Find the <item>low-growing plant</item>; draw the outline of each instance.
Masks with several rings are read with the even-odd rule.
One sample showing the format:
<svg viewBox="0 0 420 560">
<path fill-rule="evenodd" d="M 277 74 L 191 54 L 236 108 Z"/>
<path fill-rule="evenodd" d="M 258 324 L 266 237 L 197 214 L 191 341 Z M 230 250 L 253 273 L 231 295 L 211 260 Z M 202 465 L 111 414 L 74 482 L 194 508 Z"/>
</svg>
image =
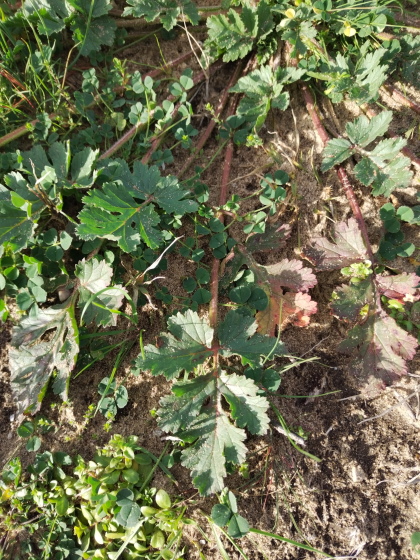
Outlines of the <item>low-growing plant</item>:
<svg viewBox="0 0 420 560">
<path fill-rule="evenodd" d="M 39 559 L 112 558 L 182 559 L 183 549 L 181 541 L 183 523 L 188 521 L 184 516 L 186 508 L 172 499 L 164 489 L 151 487 L 151 480 L 160 460 L 156 460 L 148 451 L 138 446 L 134 436 L 125 438 L 116 434 L 105 447 L 97 450 L 93 459 L 88 461 L 79 456 L 73 460 L 66 453 L 46 451 L 37 455 L 25 474 L 17 457 L 4 467 L 0 480 L 0 525 L 2 532 L 0 557 L 5 558 Z"/>
</svg>

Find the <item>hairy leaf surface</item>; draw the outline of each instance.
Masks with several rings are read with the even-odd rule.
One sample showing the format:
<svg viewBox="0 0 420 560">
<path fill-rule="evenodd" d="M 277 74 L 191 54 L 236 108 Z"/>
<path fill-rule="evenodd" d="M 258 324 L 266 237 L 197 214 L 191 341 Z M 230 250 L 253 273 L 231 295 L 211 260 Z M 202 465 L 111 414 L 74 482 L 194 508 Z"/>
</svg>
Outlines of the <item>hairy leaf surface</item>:
<svg viewBox="0 0 420 560">
<path fill-rule="evenodd" d="M 12 389 L 18 408 L 18 418 L 21 419 L 23 414 L 27 411 L 34 413 L 38 411 L 43 397 L 52 374 L 57 373 L 53 387 L 55 393 L 60 394 L 63 399 L 67 398 L 69 378 L 78 354 L 78 331 L 73 308 L 67 304 L 59 306 L 53 306 L 44 310 L 37 310 L 36 315 L 25 317 L 13 331 L 10 355 L 11 381 Z"/>
<path fill-rule="evenodd" d="M 310 244 L 304 248 L 303 254 L 319 271 L 340 269 L 353 263 L 366 261 L 368 257 L 361 233 L 356 220 L 351 218 L 346 222 L 341 222 L 336 224 L 334 232 L 334 243 L 323 237 L 313 237 Z"/>
<path fill-rule="evenodd" d="M 257 394 L 258 388 L 252 380 L 222 371 L 201 376 L 190 381 L 178 382 L 172 388 L 174 394 L 163 398 L 158 413 L 160 426 L 163 430 L 175 433 L 183 440 L 192 444 L 182 454 L 182 464 L 192 470 L 193 481 L 202 495 L 207 495 L 221 490 L 224 486 L 224 478 L 226 474 L 226 460 L 240 465 L 245 459 L 246 449 L 243 443 L 246 437 L 243 428 L 247 428 L 252 434 L 263 434 L 267 431 L 269 419 L 267 415 L 268 401 Z M 228 404 L 232 420 L 222 407 L 221 400 L 222 396 Z"/>
<path fill-rule="evenodd" d="M 125 7 L 123 14 L 124 16 L 145 17 L 146 21 L 151 22 L 159 17 L 165 29 L 169 31 L 176 25 L 178 18 L 184 15 L 193 25 L 197 25 L 199 21 L 199 15 L 196 5 L 190 0 L 126 0 L 131 7 Z"/>
</svg>

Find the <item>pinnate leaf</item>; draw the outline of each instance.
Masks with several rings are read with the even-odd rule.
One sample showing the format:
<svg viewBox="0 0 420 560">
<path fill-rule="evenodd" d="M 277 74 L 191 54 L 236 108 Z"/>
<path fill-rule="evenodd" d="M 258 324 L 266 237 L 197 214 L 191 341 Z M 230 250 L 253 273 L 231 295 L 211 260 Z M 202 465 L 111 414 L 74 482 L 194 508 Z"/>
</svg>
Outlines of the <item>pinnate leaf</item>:
<svg viewBox="0 0 420 560">
<path fill-rule="evenodd" d="M 192 444 L 182 454 L 182 464 L 191 469 L 194 482 L 202 495 L 206 495 L 222 490 L 224 485 L 223 480 L 226 475 L 226 460 L 240 465 L 245 459 L 246 449 L 243 443 L 246 436 L 242 428 L 246 427 L 254 434 L 265 434 L 268 426 L 267 400 L 257 394 L 258 388 L 252 380 L 233 374 L 229 375 L 222 371 L 217 373 L 213 372 L 190 381 L 178 382 L 173 386 L 173 395 L 165 397 L 161 400 L 161 408 L 158 412 L 160 427 L 166 431 L 172 431 L 183 440 Z M 235 427 L 222 406 L 221 396 L 229 403 L 232 419 L 236 421 Z"/>
<path fill-rule="evenodd" d="M 253 48 L 253 43 L 257 36 L 258 32 L 258 18 L 256 10 L 244 6 L 240 15 L 231 8 L 226 15 L 220 14 L 211 16 L 207 19 L 208 35 L 207 46 L 214 46 L 222 53 L 224 62 L 234 61 L 240 58 L 244 58 Z"/>
<path fill-rule="evenodd" d="M 126 0 L 131 7 L 125 7 L 123 16 L 145 17 L 146 21 L 151 22 L 160 17 L 165 29 L 169 31 L 177 24 L 177 18 L 184 14 L 193 25 L 197 25 L 199 21 L 199 15 L 196 5 L 190 0 Z"/>
</svg>

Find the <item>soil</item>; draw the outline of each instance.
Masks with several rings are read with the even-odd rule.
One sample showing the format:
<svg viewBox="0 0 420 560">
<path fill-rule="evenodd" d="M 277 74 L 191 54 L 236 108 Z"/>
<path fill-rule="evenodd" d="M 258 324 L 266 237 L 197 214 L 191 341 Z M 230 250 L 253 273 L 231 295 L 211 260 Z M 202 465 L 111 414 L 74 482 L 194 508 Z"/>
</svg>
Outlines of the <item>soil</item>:
<svg viewBox="0 0 420 560">
<path fill-rule="evenodd" d="M 318 302 L 318 311 L 307 328 L 286 327 L 281 337 L 292 355 L 313 360 L 286 370 L 274 402 L 293 431 L 301 427 L 308 435 L 304 449 L 319 459 L 314 460 L 296 450 L 287 439 L 273 427 L 265 437 L 248 437 L 249 480 L 235 473 L 225 481 L 238 497 L 240 511 L 252 527 L 304 543 L 333 556 L 366 560 L 408 560 L 416 558 L 410 543 L 411 533 L 420 530 L 420 453 L 418 432 L 420 425 L 420 373 L 418 360 L 410 361 L 410 374 L 374 398 L 363 397 L 360 392 L 361 385 L 350 372 L 350 359 L 335 350 L 346 330 L 331 314 L 328 305 L 332 291 L 341 282 L 339 273 L 320 273 L 311 297 Z M 291 87 L 291 111 L 273 111 L 262 130 L 263 148 L 237 148 L 231 170 L 230 194 L 249 195 L 258 186 L 261 174 L 281 168 L 292 176 L 291 197 L 280 218 L 292 225 L 292 234 L 286 249 L 271 252 L 264 263 L 274 263 L 283 258 L 297 258 L 300 249 L 314 232 L 328 236 L 332 222 L 350 218 L 351 212 L 334 173 L 319 174 L 322 145 L 313 128 L 298 87 Z M 105 419 L 100 414 L 89 420 L 85 418 L 89 404 L 98 402 L 97 385 L 112 370 L 116 357 L 115 351 L 72 381 L 68 403 L 62 404 L 52 395 L 47 395 L 41 412 L 56 423 L 57 430 L 43 437 L 43 449 L 62 450 L 88 458 L 115 433 L 138 436 L 140 444 L 158 455 L 166 443 L 150 412 L 158 408 L 160 398 L 171 390 L 166 379 L 143 374 L 137 378 L 130 374 L 131 363 L 140 350 L 136 344 L 117 371 L 118 383 L 124 379 L 129 395 L 129 404 L 117 414 L 109 432 L 104 430 Z M 222 558 L 202 512 L 209 513 L 217 499 L 201 499 L 192 485 L 188 471 L 177 464 L 172 470 L 178 484 L 174 485 L 161 475 L 155 482 L 174 494 L 193 499 L 187 514 L 198 522 L 210 538 L 208 543 L 190 525 L 185 535 L 188 560 L 199 559 L 199 549 L 207 560 Z M 32 458 L 16 434 L 13 402 L 10 391 L 7 349 L 11 328 L 10 321 L 0 331 L 0 467 L 18 453 L 27 464 Z M 161 65 L 161 56 L 170 61 L 190 49 L 188 38 L 181 32 L 175 40 L 160 41 L 158 48 L 154 37 L 120 53 L 134 72 L 145 59 L 150 66 Z M 237 542 L 249 559 L 307 560 L 323 557 L 271 538 L 251 534 Z M 208 98 L 202 87 L 193 101 L 196 114 L 194 126 L 203 128 L 209 120 L 203 106 L 209 101 L 214 107 L 233 70 L 233 65 L 227 65 L 210 78 Z M 394 110 L 393 129 L 400 135 L 410 129 L 410 148 L 420 154 L 419 117 L 384 94 L 381 103 Z M 355 188 L 374 246 L 383 234 L 377 211 L 385 201 L 371 197 L 368 189 L 359 185 Z M 193 272 L 195 266 L 173 252 L 169 257 L 167 277 L 158 283 L 175 295 L 185 296 L 181 281 Z M 159 304 L 156 310 L 149 304 L 141 310 L 139 328 L 144 330 L 144 343 L 154 343 L 159 332 L 165 329 L 165 315 L 172 307 Z M 334 119 L 328 104 L 321 107 L 328 130 L 342 132 L 346 121 L 360 114 L 359 108 L 349 103 L 334 107 Z M 224 153 L 207 170 L 202 180 L 210 186 L 211 202 L 217 202 Z M 396 204 L 414 204 L 419 178 L 417 174 L 412 188 L 394 192 Z M 214 135 L 197 163 L 204 165 L 214 152 L 217 142 Z M 395 265 L 401 271 L 414 272 L 415 264 L 409 259 L 399 259 Z M 224 540 L 230 559 L 240 558 L 239 552 L 229 542 Z M 415 229 L 404 225 L 405 237 L 418 244 Z M 289 359 L 278 360 L 278 367 L 294 364 Z M 234 227 L 231 234 L 234 238 L 242 235 L 240 227 Z M 166 167 L 165 172 L 177 174 L 175 164 Z M 410 88 L 410 97 L 420 100 L 419 93 Z M 185 152 L 179 151 L 180 166 L 185 161 Z M 197 69 L 196 60 L 183 65 Z M 254 198 L 243 211 L 254 209 Z M 189 235 L 187 224 L 180 234 Z M 273 163 L 273 150 L 278 163 Z"/>
</svg>

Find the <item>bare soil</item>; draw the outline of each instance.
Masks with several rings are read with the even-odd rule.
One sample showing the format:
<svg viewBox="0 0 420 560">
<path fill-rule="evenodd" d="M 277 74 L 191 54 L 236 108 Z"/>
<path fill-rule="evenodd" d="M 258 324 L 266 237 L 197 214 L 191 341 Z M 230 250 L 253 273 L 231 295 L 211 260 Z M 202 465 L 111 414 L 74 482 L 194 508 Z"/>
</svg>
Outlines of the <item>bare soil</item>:
<svg viewBox="0 0 420 560">
<path fill-rule="evenodd" d="M 340 274 L 318 274 L 318 284 L 311 294 L 320 309 L 306 329 L 287 327 L 281 337 L 293 355 L 319 359 L 288 370 L 284 375 L 279 392 L 274 401 L 292 430 L 301 427 L 308 435 L 305 450 L 319 458 L 319 463 L 298 452 L 287 439 L 273 428 L 265 437 L 248 437 L 250 480 L 233 474 L 225 481 L 237 495 L 241 513 L 253 527 L 310 545 L 331 555 L 369 560 L 410 560 L 416 557 L 410 546 L 410 534 L 420 530 L 420 503 L 418 489 L 420 470 L 419 428 L 420 424 L 419 361 L 410 362 L 410 375 L 374 399 L 362 398 L 358 381 L 349 372 L 349 358 L 337 353 L 336 347 L 343 337 L 345 328 L 331 315 L 328 305 L 331 293 L 340 281 Z M 296 256 L 313 232 L 329 234 L 332 222 L 347 219 L 351 213 L 334 173 L 323 175 L 318 172 L 322 148 L 305 108 L 298 85 L 291 88 L 291 111 L 273 111 L 262 132 L 265 147 L 236 149 L 231 174 L 230 194 L 249 195 L 257 188 L 262 173 L 279 168 L 270 155 L 273 150 L 281 166 L 292 178 L 293 195 L 281 218 L 292 223 L 292 236 L 286 249 L 272 252 L 266 260 L 271 263 Z M 90 404 L 98 401 L 97 385 L 112 370 L 116 356 L 115 352 L 71 382 L 69 403 L 62 405 L 50 394 L 41 412 L 56 422 L 57 431 L 43 438 L 43 449 L 62 450 L 88 458 L 115 433 L 138 436 L 140 444 L 159 454 L 166 443 L 150 411 L 158 409 L 159 399 L 170 391 L 170 384 L 164 379 L 143 374 L 137 378 L 130 374 L 130 364 L 140 350 L 135 346 L 118 371 L 117 381 L 125 380 L 129 395 L 129 405 L 119 413 L 108 434 L 103 428 L 105 420 L 100 414 L 89 420 L 84 417 Z M 160 474 L 157 482 L 173 493 L 193 500 L 187 515 L 197 520 L 211 540 L 201 545 L 201 537 L 191 526 L 186 533 L 187 559 L 199 559 L 198 548 L 207 560 L 221 558 L 202 511 L 209 513 L 216 499 L 200 499 L 192 485 L 189 473 L 178 464 L 172 471 L 178 483 L 176 487 Z M 13 421 L 14 406 L 10 392 L 7 347 L 12 326 L 10 322 L 0 328 L 0 467 L 18 452 L 26 463 L 32 460 L 16 433 Z M 322 556 L 273 539 L 253 534 L 237 542 L 251 560 L 308 560 Z M 204 109 L 206 102 L 216 105 L 234 67 L 229 65 L 210 78 L 207 99 L 203 87 L 193 101 L 196 112 L 194 126 L 204 128 L 209 118 Z M 393 128 L 400 135 L 415 126 L 410 137 L 410 148 L 420 154 L 419 118 L 384 94 L 381 102 L 395 111 Z M 385 201 L 372 198 L 367 188 L 357 186 L 356 191 L 374 245 L 382 234 L 377 210 Z M 145 343 L 154 343 L 159 332 L 165 328 L 165 314 L 172 309 L 158 304 L 158 311 L 147 305 L 139 315 Z M 175 254 L 170 255 L 167 278 L 158 282 L 173 294 L 185 296 L 181 282 L 195 267 Z M 163 62 L 154 37 L 122 53 L 134 71 L 139 61 L 158 66 Z M 328 129 L 342 132 L 346 121 L 360 114 L 356 105 L 334 106 L 335 117 L 327 105 L 321 106 Z M 165 60 L 171 60 L 190 49 L 187 37 L 181 33 L 175 40 L 159 42 Z M 223 152 L 207 170 L 203 179 L 210 187 L 212 202 L 217 200 L 223 157 Z M 394 193 L 396 203 L 413 204 L 418 175 L 412 189 Z M 214 136 L 197 163 L 206 164 L 217 144 Z M 395 264 L 402 271 L 414 271 L 415 265 L 410 259 L 402 259 Z M 225 545 L 232 560 L 240 557 L 238 551 L 227 541 Z M 418 244 L 414 228 L 404 226 L 406 236 Z M 175 164 L 166 168 L 165 172 L 176 174 Z M 179 151 L 179 161 L 182 166 L 186 153 Z M 242 235 L 238 226 L 231 233 L 234 237 Z M 184 66 L 198 68 L 196 60 Z M 412 97 L 419 99 L 418 91 L 409 91 Z M 290 364 L 288 360 L 280 360 L 279 366 Z"/>
</svg>

